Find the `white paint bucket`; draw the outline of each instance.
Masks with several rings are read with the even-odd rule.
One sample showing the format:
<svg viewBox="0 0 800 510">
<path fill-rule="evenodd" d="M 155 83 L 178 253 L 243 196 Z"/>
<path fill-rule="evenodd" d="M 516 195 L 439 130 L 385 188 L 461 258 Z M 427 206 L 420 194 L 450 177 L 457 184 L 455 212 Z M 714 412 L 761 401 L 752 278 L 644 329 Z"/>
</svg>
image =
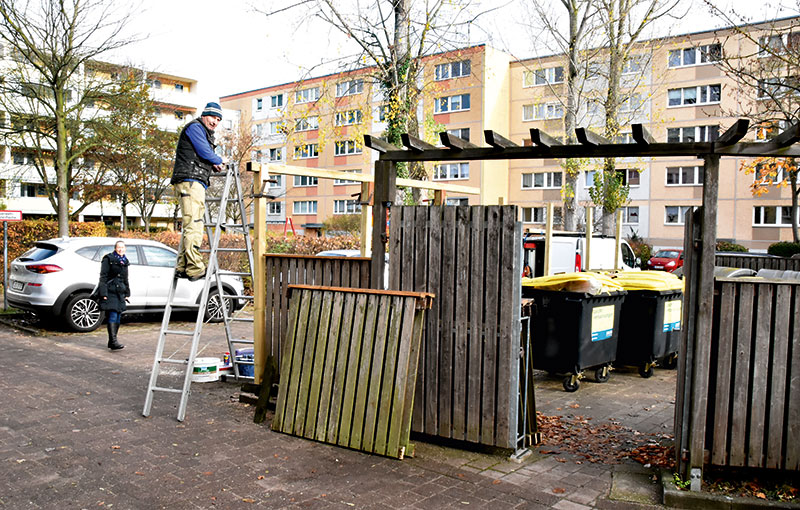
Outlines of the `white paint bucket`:
<svg viewBox="0 0 800 510">
<path fill-rule="evenodd" d="M 213 357 L 199 357 L 195 359 L 191 380 L 194 382 L 211 382 L 219 380 L 219 373 L 218 368 L 220 364 L 220 359 Z"/>
</svg>

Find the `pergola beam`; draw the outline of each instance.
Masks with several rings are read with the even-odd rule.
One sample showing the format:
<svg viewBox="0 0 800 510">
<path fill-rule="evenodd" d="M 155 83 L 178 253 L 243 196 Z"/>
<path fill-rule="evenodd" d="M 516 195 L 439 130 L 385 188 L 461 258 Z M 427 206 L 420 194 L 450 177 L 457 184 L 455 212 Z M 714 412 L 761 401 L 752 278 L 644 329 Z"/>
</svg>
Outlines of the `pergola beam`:
<svg viewBox="0 0 800 510">
<path fill-rule="evenodd" d="M 473 144 L 468 141 L 450 134 L 445 131 L 439 133 L 442 144 L 452 150 L 457 151 L 470 148 L 477 148 L 477 145 Z"/>
<path fill-rule="evenodd" d="M 585 128 L 576 128 L 575 133 L 576 137 L 580 144 L 585 145 L 595 146 L 602 145 L 610 145 L 613 143 L 606 138 L 591 131 Z"/>
<path fill-rule="evenodd" d="M 506 138 L 498 134 L 491 130 L 485 130 L 484 132 L 486 143 L 493 147 L 495 149 L 501 149 L 514 148 L 519 147 L 517 144 Z"/>
<path fill-rule="evenodd" d="M 560 146 L 564 144 L 557 139 L 549 135 L 543 131 L 535 128 L 531 128 L 530 131 L 531 139 L 532 143 L 538 147 L 543 147 L 545 148 L 555 146 Z"/>
<path fill-rule="evenodd" d="M 381 153 L 385 153 L 389 151 L 397 151 L 404 150 L 379 138 L 365 133 L 364 138 L 364 145 L 368 147 Z"/>
<path fill-rule="evenodd" d="M 646 145 L 656 143 L 656 140 L 642 124 L 631 124 L 632 132 L 632 136 L 637 144 Z"/>
<path fill-rule="evenodd" d="M 768 143 L 777 147 L 775 148 L 781 148 L 789 146 L 799 141 L 800 141 L 800 123 L 795 123 L 781 133 Z"/>
<path fill-rule="evenodd" d="M 738 119 L 735 123 L 722 134 L 715 143 L 720 147 L 730 146 L 735 144 L 741 140 L 747 133 L 749 126 L 749 121 L 745 119 Z"/>
<path fill-rule="evenodd" d="M 428 143 L 420 139 L 410 135 L 404 132 L 401 136 L 402 142 L 404 146 L 413 151 L 418 153 L 423 151 L 437 148 L 436 146 Z"/>
</svg>

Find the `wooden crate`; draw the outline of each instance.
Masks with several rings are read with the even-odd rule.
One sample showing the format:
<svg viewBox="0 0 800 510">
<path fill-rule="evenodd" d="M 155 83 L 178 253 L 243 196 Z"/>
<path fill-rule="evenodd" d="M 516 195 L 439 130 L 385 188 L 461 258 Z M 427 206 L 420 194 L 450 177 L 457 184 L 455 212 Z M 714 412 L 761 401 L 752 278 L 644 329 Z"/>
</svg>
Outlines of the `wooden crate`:
<svg viewBox="0 0 800 510">
<path fill-rule="evenodd" d="M 408 448 L 420 342 L 424 323 L 425 310 L 431 306 L 431 294 L 297 285 L 290 285 L 290 311 L 281 367 L 278 400 L 272 426 L 274 430 L 318 441 L 401 459 Z"/>
</svg>

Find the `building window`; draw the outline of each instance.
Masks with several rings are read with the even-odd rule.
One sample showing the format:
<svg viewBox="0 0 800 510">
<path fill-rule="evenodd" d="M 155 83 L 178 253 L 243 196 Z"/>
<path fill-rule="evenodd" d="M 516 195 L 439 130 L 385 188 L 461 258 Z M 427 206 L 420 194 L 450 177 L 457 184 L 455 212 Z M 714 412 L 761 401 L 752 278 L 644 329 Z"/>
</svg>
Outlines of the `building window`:
<svg viewBox="0 0 800 510">
<path fill-rule="evenodd" d="M 759 57 L 764 57 L 784 54 L 788 48 L 797 48 L 800 44 L 800 32 L 796 33 L 791 33 L 775 34 L 759 37 Z"/>
<path fill-rule="evenodd" d="M 263 98 L 257 98 L 256 101 L 256 109 L 257 111 L 261 111 L 263 108 Z"/>
<path fill-rule="evenodd" d="M 300 90 L 295 93 L 295 103 L 306 103 L 315 101 L 320 98 L 320 91 L 319 87 L 314 87 Z"/>
<path fill-rule="evenodd" d="M 176 83 L 174 87 L 176 91 L 182 92 L 184 89 L 184 85 L 182 84 L 178 84 Z"/>
<path fill-rule="evenodd" d="M 334 148 L 334 156 L 340 156 L 358 154 L 362 154 L 362 147 L 353 140 L 347 140 L 343 141 L 336 141 Z"/>
<path fill-rule="evenodd" d="M 556 66 L 558 67 L 543 68 L 532 71 L 527 71 L 523 72 L 523 87 L 542 86 L 542 85 L 563 83 L 564 79 L 564 71 L 562 66 Z"/>
<path fill-rule="evenodd" d="M 628 206 L 621 208 L 622 212 L 622 220 L 623 224 L 636 225 L 639 223 L 639 206 Z"/>
<path fill-rule="evenodd" d="M 470 136 L 470 128 L 458 128 L 456 129 L 449 129 L 445 131 L 450 135 L 457 137 L 469 142 Z"/>
<path fill-rule="evenodd" d="M 754 215 L 753 226 L 791 226 L 792 222 L 791 210 L 791 206 L 756 206 L 754 209 Z"/>
<path fill-rule="evenodd" d="M 334 120 L 336 126 L 343 126 L 348 125 L 361 124 L 363 115 L 361 110 L 356 109 L 343 112 L 336 112 Z"/>
<path fill-rule="evenodd" d="M 692 206 L 665 206 L 665 224 L 674 225 L 683 225 L 685 216 L 687 212 L 694 208 Z"/>
<path fill-rule="evenodd" d="M 440 64 L 435 66 L 435 79 L 437 81 L 467 76 L 471 73 L 471 65 L 470 60 L 465 60 L 463 61 Z"/>
<path fill-rule="evenodd" d="M 268 203 L 268 209 L 267 213 L 273 215 L 278 215 L 282 213 L 282 202 L 274 201 Z"/>
<path fill-rule="evenodd" d="M 545 224 L 547 220 L 547 207 L 522 207 L 522 219 L 523 223 Z M 560 226 L 562 219 L 562 207 L 554 207 L 554 212 L 553 223 Z"/>
<path fill-rule="evenodd" d="M 345 185 L 360 184 L 360 182 L 359 181 L 355 181 L 343 179 L 334 179 L 333 185 Z M 344 170 L 344 172 L 349 173 L 361 173 L 361 170 Z"/>
<path fill-rule="evenodd" d="M 631 113 L 640 110 L 644 103 L 642 99 L 641 94 L 635 93 L 627 97 L 620 103 L 619 108 L 619 113 Z"/>
<path fill-rule="evenodd" d="M 152 88 L 159 89 L 163 88 L 162 87 L 162 85 L 161 81 L 156 79 L 157 80 L 153 80 L 152 84 Z"/>
<path fill-rule="evenodd" d="M 764 163 L 757 163 L 755 168 L 754 177 L 754 182 L 758 182 L 764 185 L 769 184 L 777 184 L 783 181 L 786 178 L 783 166 L 772 169 L 768 169 L 765 173 Z"/>
<path fill-rule="evenodd" d="M 715 125 L 711 126 L 699 126 L 675 128 L 667 128 L 667 143 L 673 143 L 709 142 L 718 140 L 719 132 L 719 126 Z"/>
<path fill-rule="evenodd" d="M 310 116 L 312 117 L 301 118 L 296 120 L 295 126 L 295 130 L 299 132 L 304 131 L 316 130 L 319 126 L 317 116 Z"/>
<path fill-rule="evenodd" d="M 620 176 L 622 180 L 622 184 L 631 187 L 635 187 L 640 185 L 640 169 L 630 169 L 617 169 L 616 171 L 618 176 Z"/>
<path fill-rule="evenodd" d="M 623 65 L 622 70 L 622 74 L 632 74 L 641 73 L 644 71 L 647 61 L 647 57 L 644 55 L 633 55 L 628 58 Z"/>
<path fill-rule="evenodd" d="M 703 85 L 695 87 L 672 89 L 668 89 L 668 106 L 688 106 L 719 103 L 721 95 L 721 85 L 715 84 L 713 85 Z"/>
<path fill-rule="evenodd" d="M 686 166 L 684 167 L 667 167 L 666 172 L 666 185 L 703 185 L 703 166 Z"/>
<path fill-rule="evenodd" d="M 668 67 L 672 68 L 677 67 L 690 66 L 717 62 L 721 60 L 722 52 L 720 43 L 712 44 L 670 51 L 668 59 Z"/>
<path fill-rule="evenodd" d="M 304 159 L 317 158 L 319 154 L 318 153 L 318 144 L 303 144 L 305 145 L 296 146 L 294 150 L 294 159 Z"/>
<path fill-rule="evenodd" d="M 767 99 L 765 98 L 780 99 L 787 95 L 791 95 L 796 94 L 798 81 L 796 77 L 784 77 L 780 78 L 772 78 L 763 80 L 759 80 L 757 95 L 758 99 Z"/>
<path fill-rule="evenodd" d="M 270 107 L 274 109 L 275 108 L 279 108 L 283 107 L 284 101 L 284 95 L 282 94 L 278 94 L 276 95 L 272 95 L 270 98 Z"/>
<path fill-rule="evenodd" d="M 283 187 L 284 177 L 283 175 L 270 175 L 269 186 L 271 188 L 281 188 Z"/>
<path fill-rule="evenodd" d="M 543 103 L 539 104 L 523 105 L 523 121 L 530 121 L 556 119 L 562 118 L 564 114 L 563 106 L 559 103 Z"/>
<path fill-rule="evenodd" d="M 271 121 L 268 125 L 268 133 L 271 135 L 275 135 L 280 134 L 284 132 L 284 126 L 282 121 Z"/>
<path fill-rule="evenodd" d="M 12 158 L 13 164 L 18 165 L 33 165 L 33 158 L 31 154 L 26 153 L 22 152 L 12 151 Z"/>
<path fill-rule="evenodd" d="M 388 105 L 380 105 L 378 108 L 378 115 L 377 115 L 379 122 L 385 122 L 388 109 Z"/>
<path fill-rule="evenodd" d="M 359 94 L 363 92 L 363 79 L 358 79 L 337 83 L 336 86 L 336 97 L 340 97 Z"/>
<path fill-rule="evenodd" d="M 361 205 L 355 200 L 335 200 L 333 213 L 337 215 L 346 214 L 353 214 L 361 212 Z"/>
<path fill-rule="evenodd" d="M 309 176 L 294 176 L 294 187 L 303 187 L 318 186 L 318 178 Z"/>
<path fill-rule="evenodd" d="M 317 214 L 317 201 L 293 201 L 293 214 L 302 215 Z"/>
<path fill-rule="evenodd" d="M 283 156 L 283 148 L 268 148 L 268 158 L 270 162 L 278 162 L 283 161 L 284 157 Z"/>
<path fill-rule="evenodd" d="M 447 198 L 445 204 L 445 205 L 450 206 L 468 206 L 469 204 L 469 199 L 464 197 L 459 197 L 457 198 Z"/>
<path fill-rule="evenodd" d="M 460 163 L 438 164 L 434 166 L 433 175 L 433 180 L 462 180 L 469 179 L 469 163 L 467 162 Z"/>
<path fill-rule="evenodd" d="M 45 185 L 40 183 L 20 183 L 20 197 L 43 197 L 47 196 L 47 190 Z"/>
<path fill-rule="evenodd" d="M 435 98 L 434 103 L 434 113 L 444 113 L 470 110 L 470 94 L 462 94 L 447 97 Z"/>
<path fill-rule="evenodd" d="M 522 174 L 522 189 L 546 188 L 560 188 L 562 185 L 562 172 L 547 172 L 525 173 Z"/>
<path fill-rule="evenodd" d="M 619 144 L 630 144 L 635 142 L 630 131 L 617 134 L 614 138 L 614 143 Z"/>
</svg>

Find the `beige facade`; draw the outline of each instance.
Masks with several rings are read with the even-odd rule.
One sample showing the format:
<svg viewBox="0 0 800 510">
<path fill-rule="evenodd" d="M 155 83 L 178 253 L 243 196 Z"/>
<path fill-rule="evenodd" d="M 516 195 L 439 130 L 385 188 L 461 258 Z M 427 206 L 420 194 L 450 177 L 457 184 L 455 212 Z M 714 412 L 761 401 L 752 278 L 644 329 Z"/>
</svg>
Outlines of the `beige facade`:
<svg viewBox="0 0 800 510">
<path fill-rule="evenodd" d="M 521 145 L 530 143 L 530 128 L 538 128 L 555 137 L 563 137 L 565 58 L 561 55 L 517 61 L 490 47 L 478 46 L 428 57 L 424 63 L 424 95 L 418 118 L 425 120 L 429 141 L 434 141 L 431 131 L 446 130 L 467 136 L 471 142 L 483 146 L 483 130 L 490 129 Z M 619 143 L 630 142 L 630 123 L 642 123 L 658 141 L 712 141 L 755 103 L 755 91 L 741 91 L 716 63 L 717 55 L 755 54 L 756 43 L 732 30 L 719 30 L 642 42 L 634 51 L 622 77 L 622 95 L 631 97 L 621 107 Z M 240 110 L 264 136 L 255 157 L 294 165 L 371 172 L 375 154 L 360 148 L 364 132 L 379 136 L 387 125 L 380 120 L 381 95 L 370 82 L 368 68 L 348 74 L 333 75 L 222 97 L 224 108 Z M 693 158 L 617 159 L 617 168 L 623 170 L 630 189 L 630 202 L 622 211 L 625 234 L 637 234 L 658 247 L 678 247 L 683 239 L 683 212 L 702 203 L 702 161 Z M 453 163 L 427 166 L 429 179 L 481 187 L 482 197 L 449 197 L 451 203 L 508 203 L 520 205 L 524 229 L 543 229 L 547 204 L 555 203 L 559 222 L 564 172 L 560 160 L 519 160 Z M 791 240 L 791 229 L 780 220 L 791 202 L 791 191 L 782 187 L 755 198 L 750 190 L 755 177 L 742 171 L 745 158 L 722 158 L 717 237 L 762 250 L 777 240 Z M 296 225 L 318 226 L 330 215 L 353 210 L 343 203 L 360 187 L 298 178 L 282 183 L 280 206 L 272 205 L 273 223 L 281 229 L 286 218 L 291 217 Z M 597 101 L 605 92 L 602 62 L 590 62 L 578 113 L 578 125 L 603 134 L 603 113 Z M 588 190 L 600 161 L 586 162 L 574 191 L 581 208 L 591 204 Z M 356 95 L 337 96 L 336 89 L 343 81 L 364 79 Z M 337 115 L 357 108 L 361 121 L 348 126 L 336 126 Z M 353 141 L 355 155 L 335 156 L 337 143 Z M 318 156 L 295 155 L 297 146 L 316 143 Z M 298 120 L 315 116 L 316 128 L 299 131 Z M 747 28 L 755 40 L 768 27 L 756 25 Z M 304 214 L 311 206 L 312 200 L 316 205 L 315 214 Z M 298 93 L 318 87 L 318 94 Z M 782 23 L 798 23 L 796 18 Z"/>
</svg>

